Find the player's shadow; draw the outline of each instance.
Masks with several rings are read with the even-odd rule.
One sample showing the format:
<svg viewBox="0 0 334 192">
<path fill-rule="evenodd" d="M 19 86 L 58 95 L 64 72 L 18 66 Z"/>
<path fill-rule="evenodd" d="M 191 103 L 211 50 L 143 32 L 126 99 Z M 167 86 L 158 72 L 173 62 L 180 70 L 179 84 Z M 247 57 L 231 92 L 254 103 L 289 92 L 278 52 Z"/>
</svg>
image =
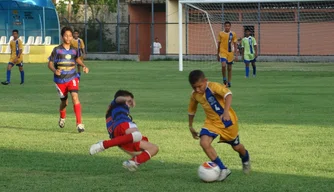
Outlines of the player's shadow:
<svg viewBox="0 0 334 192">
<path fill-rule="evenodd" d="M 104 153 L 93 156 L 78 154 L 71 154 L 65 153 L 41 152 L 0 148 L 0 174 L 1 178 L 0 183 L 0 191 L 109 191 L 185 191 L 248 191 L 252 191 L 256 192 L 263 191 L 289 191 L 293 192 L 298 191 L 318 191 L 327 192 L 334 190 L 334 180 L 330 178 L 271 173 L 255 172 L 248 176 L 243 175 L 240 170 L 232 170 L 232 174 L 225 182 L 208 183 L 204 183 L 199 180 L 197 176 L 197 171 L 198 165 L 193 163 L 185 163 L 161 162 L 154 158 L 146 164 L 142 165 L 137 172 L 129 172 L 121 167 L 122 161 L 128 157 L 106 157 Z"/>
</svg>

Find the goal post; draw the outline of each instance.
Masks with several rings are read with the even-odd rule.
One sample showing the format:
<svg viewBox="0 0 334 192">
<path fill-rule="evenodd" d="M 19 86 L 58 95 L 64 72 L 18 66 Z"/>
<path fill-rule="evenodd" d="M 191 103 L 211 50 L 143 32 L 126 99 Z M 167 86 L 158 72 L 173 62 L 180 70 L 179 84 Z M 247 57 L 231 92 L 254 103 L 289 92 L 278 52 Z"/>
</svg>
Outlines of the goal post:
<svg viewBox="0 0 334 192">
<path fill-rule="evenodd" d="M 178 33 L 179 43 L 179 71 L 183 71 L 185 66 L 190 66 L 194 63 L 210 64 L 217 65 L 216 57 L 217 53 L 217 40 L 219 32 L 223 30 L 223 23 L 229 20 L 232 24 L 231 30 L 237 34 L 238 39 L 243 38 L 245 28 L 250 29 L 258 42 L 259 56 L 259 61 L 272 61 L 285 60 L 298 61 L 302 60 L 309 61 L 316 59 L 323 61 L 325 57 L 333 59 L 334 54 L 331 50 L 332 44 L 330 41 L 332 31 L 334 31 L 334 1 L 329 0 L 243 0 L 179 0 L 178 5 L 178 23 L 179 29 Z"/>
</svg>

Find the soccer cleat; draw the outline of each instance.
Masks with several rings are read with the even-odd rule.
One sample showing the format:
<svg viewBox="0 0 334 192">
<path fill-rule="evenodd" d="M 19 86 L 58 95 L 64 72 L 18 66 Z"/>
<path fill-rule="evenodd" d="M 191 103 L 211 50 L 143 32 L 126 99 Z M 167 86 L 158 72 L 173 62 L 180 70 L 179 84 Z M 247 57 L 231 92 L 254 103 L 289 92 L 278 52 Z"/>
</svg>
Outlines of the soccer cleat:
<svg viewBox="0 0 334 192">
<path fill-rule="evenodd" d="M 227 87 L 231 87 L 231 82 L 228 82 L 227 85 Z"/>
<path fill-rule="evenodd" d="M 60 128 L 64 128 L 65 126 L 65 119 L 61 118 L 59 118 L 59 123 L 58 123 Z"/>
<path fill-rule="evenodd" d="M 123 166 L 126 170 L 127 169 L 132 172 L 136 171 L 138 167 L 135 162 L 131 160 L 128 160 L 123 162 Z"/>
<path fill-rule="evenodd" d="M 23 85 L 24 83 L 25 82 L 21 82 L 20 85 Z"/>
<path fill-rule="evenodd" d="M 223 80 L 223 84 L 226 85 L 227 85 L 227 80 Z"/>
<path fill-rule="evenodd" d="M 93 155 L 100 152 L 104 151 L 105 149 L 103 145 L 103 143 L 104 142 L 100 141 L 97 143 L 93 144 L 90 148 L 90 155 Z"/>
<path fill-rule="evenodd" d="M 251 170 L 251 165 L 250 161 L 248 161 L 243 163 L 242 162 L 242 167 L 243 171 L 245 174 L 249 174 Z"/>
<path fill-rule="evenodd" d="M 11 83 L 7 81 L 3 81 L 5 82 L 1 82 L 1 84 L 5 85 L 9 85 Z"/>
<path fill-rule="evenodd" d="M 257 75 L 253 75 L 253 78 L 257 77 L 255 76 Z"/>
<path fill-rule="evenodd" d="M 85 131 L 84 124 L 78 124 L 77 127 L 78 132 L 80 133 Z"/>
<path fill-rule="evenodd" d="M 217 180 L 218 181 L 224 181 L 231 173 L 231 172 L 227 167 L 226 169 L 222 169 L 220 174 Z"/>
</svg>

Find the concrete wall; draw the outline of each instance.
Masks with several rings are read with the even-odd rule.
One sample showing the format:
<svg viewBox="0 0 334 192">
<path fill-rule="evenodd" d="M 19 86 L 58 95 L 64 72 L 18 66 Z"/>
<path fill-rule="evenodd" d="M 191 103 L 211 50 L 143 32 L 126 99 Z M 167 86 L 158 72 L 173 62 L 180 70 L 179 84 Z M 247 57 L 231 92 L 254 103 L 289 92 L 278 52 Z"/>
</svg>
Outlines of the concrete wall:
<svg viewBox="0 0 334 192">
<path fill-rule="evenodd" d="M 167 49 L 166 54 L 175 54 L 179 53 L 179 34 L 178 32 L 179 28 L 177 22 L 178 24 L 178 1 L 176 0 L 167 0 L 166 3 L 166 22 L 169 23 L 166 27 L 166 39 L 167 43 L 166 47 Z M 184 38 L 183 45 L 183 52 L 185 52 L 185 41 L 186 43 L 185 38 L 186 37 L 185 32 L 185 25 L 183 25 L 183 40 Z M 183 17 L 183 22 L 185 21 L 185 17 L 183 13 L 184 19 Z M 183 12 L 185 12 L 184 9 Z"/>
</svg>

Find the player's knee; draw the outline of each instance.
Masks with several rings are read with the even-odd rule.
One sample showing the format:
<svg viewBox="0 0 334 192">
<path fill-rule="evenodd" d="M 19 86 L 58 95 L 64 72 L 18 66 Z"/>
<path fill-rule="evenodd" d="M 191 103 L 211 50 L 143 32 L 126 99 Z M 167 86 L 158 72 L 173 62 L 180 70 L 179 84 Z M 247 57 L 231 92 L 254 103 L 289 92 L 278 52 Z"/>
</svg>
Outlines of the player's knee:
<svg viewBox="0 0 334 192">
<path fill-rule="evenodd" d="M 138 142 L 142 140 L 142 134 L 138 131 L 134 131 L 136 132 L 131 133 L 133 138 L 133 142 Z"/>
<path fill-rule="evenodd" d="M 200 145 L 204 150 L 210 148 L 211 146 L 210 142 L 209 142 L 205 140 L 200 140 Z"/>
<path fill-rule="evenodd" d="M 239 145 L 232 145 L 233 150 L 237 151 L 237 152 L 243 149 L 245 147 L 241 144 L 237 144 Z"/>
<path fill-rule="evenodd" d="M 151 157 L 152 156 L 156 155 L 159 151 L 159 147 L 156 145 L 152 144 L 152 146 L 150 152 Z"/>
<path fill-rule="evenodd" d="M 19 67 L 19 71 L 23 71 L 23 67 Z"/>
</svg>

